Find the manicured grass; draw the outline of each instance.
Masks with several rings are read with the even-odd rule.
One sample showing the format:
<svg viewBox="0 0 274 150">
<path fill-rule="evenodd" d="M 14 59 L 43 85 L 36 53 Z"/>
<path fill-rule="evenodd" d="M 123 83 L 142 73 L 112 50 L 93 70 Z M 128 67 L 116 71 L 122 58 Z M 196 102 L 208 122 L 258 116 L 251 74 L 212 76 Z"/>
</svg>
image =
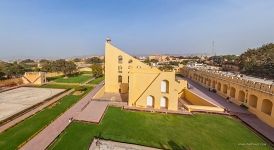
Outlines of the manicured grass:
<svg viewBox="0 0 274 150">
<path fill-rule="evenodd" d="M 93 77 L 91 75 L 83 74 L 75 74 L 77 75 L 70 76 L 66 78 L 63 77 L 59 78 L 58 78 L 52 81 L 59 83 L 83 83 L 87 81 Z"/>
<path fill-rule="evenodd" d="M 47 81 L 52 81 L 57 79 L 62 78 L 65 76 L 63 75 L 59 75 L 61 76 L 48 77 L 47 76 Z"/>
<path fill-rule="evenodd" d="M 190 148 L 194 150 L 221 150 L 225 149 L 229 150 L 234 149 L 271 149 L 265 145 L 265 142 L 239 121 L 233 118 L 229 118 L 224 116 L 205 114 L 198 114 L 191 116 L 170 115 L 141 112 L 134 112 L 122 110 L 119 108 L 110 107 L 107 112 L 102 121 L 99 125 L 77 122 L 73 122 L 60 136 L 51 146 L 50 149 L 60 150 L 67 149 L 87 150 L 94 137 L 99 137 L 111 140 L 148 146 L 165 149 L 188 149 Z M 257 145 L 247 145 L 252 143 Z"/>
<path fill-rule="evenodd" d="M 88 83 L 90 84 L 98 84 L 104 80 L 104 76 L 102 77 L 100 77 L 93 80 Z"/>
<path fill-rule="evenodd" d="M 64 97 L 52 106 L 48 107 L 32 116 L 28 118 L 16 125 L 10 128 L 4 132 L 0 134 L 0 149 L 11 150 L 17 149 L 19 145 L 23 143 L 36 133 L 38 132 L 49 124 L 55 119 L 69 108 L 79 100 L 84 94 L 88 92 L 92 89 L 91 87 L 87 87 L 87 91 L 82 95 L 78 96 L 72 95 L 68 95 Z"/>
</svg>

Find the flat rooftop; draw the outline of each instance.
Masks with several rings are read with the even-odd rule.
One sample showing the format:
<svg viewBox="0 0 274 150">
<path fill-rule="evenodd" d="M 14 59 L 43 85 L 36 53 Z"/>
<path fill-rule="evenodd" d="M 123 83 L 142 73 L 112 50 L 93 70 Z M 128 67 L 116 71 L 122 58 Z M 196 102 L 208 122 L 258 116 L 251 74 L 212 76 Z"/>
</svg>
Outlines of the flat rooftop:
<svg viewBox="0 0 274 150">
<path fill-rule="evenodd" d="M 29 108 L 54 96 L 66 90 L 64 89 L 57 89 L 43 88 L 25 87 L 21 87 L 19 88 L 18 88 L 0 93 L 0 121 L 1 121 L 10 117 L 24 110 Z"/>
<path fill-rule="evenodd" d="M 229 76 L 236 76 L 240 78 L 243 79 L 255 82 L 260 83 L 271 85 L 274 85 L 274 80 L 264 79 L 250 76 L 242 74 L 241 73 L 242 77 L 237 76 L 238 74 L 230 72 L 222 71 L 217 71 L 213 70 L 215 71 L 206 68 L 200 67 L 189 67 L 192 68 L 200 70 L 205 70 L 220 74 L 221 74 Z"/>
<path fill-rule="evenodd" d="M 274 84 L 273 80 L 264 79 L 250 76 L 242 74 L 244 76 L 240 77 L 238 78 L 240 78 L 251 81 L 260 83 L 269 84 L 269 85 Z M 236 76 L 237 74 L 231 72 L 219 71 L 220 73 L 230 76 Z"/>
</svg>

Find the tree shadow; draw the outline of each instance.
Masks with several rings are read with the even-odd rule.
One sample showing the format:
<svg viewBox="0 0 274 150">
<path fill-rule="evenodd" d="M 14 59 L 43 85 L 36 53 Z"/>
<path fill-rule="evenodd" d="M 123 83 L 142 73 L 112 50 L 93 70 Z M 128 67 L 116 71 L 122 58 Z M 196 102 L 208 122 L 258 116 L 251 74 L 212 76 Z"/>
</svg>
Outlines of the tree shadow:
<svg viewBox="0 0 274 150">
<path fill-rule="evenodd" d="M 169 141 L 168 142 L 168 143 L 170 146 L 172 150 L 191 150 L 191 148 L 190 147 L 182 146 L 184 145 L 179 145 L 173 141 L 171 140 Z"/>
</svg>

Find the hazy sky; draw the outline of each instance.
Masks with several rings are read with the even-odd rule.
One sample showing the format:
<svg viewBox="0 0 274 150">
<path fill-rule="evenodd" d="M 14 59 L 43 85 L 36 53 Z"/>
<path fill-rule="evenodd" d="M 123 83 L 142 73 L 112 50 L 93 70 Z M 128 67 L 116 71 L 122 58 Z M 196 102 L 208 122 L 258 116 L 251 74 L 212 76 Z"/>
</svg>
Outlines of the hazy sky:
<svg viewBox="0 0 274 150">
<path fill-rule="evenodd" d="M 215 41 L 216 54 L 224 54 L 233 53 L 238 54 L 249 48 L 257 47 L 265 43 L 274 42 L 274 0 L 0 0 L 0 59 L 6 58 L 49 57 L 65 57 L 98 54 L 103 54 L 104 50 L 104 43 L 107 36 L 111 37 L 114 44 L 131 54 L 144 54 L 165 53 L 178 54 L 201 53 L 211 52 L 212 41 Z"/>
</svg>

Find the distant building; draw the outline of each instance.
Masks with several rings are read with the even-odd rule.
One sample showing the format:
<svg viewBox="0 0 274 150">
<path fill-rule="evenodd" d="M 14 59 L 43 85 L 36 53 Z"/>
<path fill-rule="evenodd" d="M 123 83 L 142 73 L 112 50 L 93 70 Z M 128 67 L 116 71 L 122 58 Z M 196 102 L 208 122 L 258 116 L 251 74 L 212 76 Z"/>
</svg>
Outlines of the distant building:
<svg viewBox="0 0 274 150">
<path fill-rule="evenodd" d="M 153 60 L 154 59 L 160 62 L 165 62 L 170 61 L 170 60 L 169 56 L 165 55 L 151 55 L 147 57 L 150 59 L 148 60 Z"/>
<path fill-rule="evenodd" d="M 238 72 L 240 71 L 240 67 L 238 65 L 225 63 L 226 64 L 222 64 L 222 70 L 225 71 Z"/>
</svg>

